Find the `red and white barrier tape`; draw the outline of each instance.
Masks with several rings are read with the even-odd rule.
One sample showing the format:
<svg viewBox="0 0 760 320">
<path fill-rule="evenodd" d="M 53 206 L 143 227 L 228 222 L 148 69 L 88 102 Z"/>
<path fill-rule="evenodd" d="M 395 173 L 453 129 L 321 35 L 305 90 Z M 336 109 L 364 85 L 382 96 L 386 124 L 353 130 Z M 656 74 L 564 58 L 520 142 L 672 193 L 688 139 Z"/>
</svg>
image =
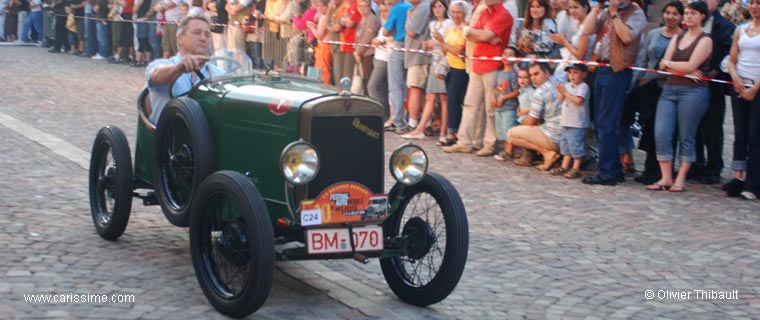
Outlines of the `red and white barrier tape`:
<svg viewBox="0 0 760 320">
<path fill-rule="evenodd" d="M 589 66 L 606 67 L 612 66 L 608 63 L 592 61 L 555 59 L 543 58 L 521 58 L 513 57 L 508 59 L 509 61 L 518 62 L 540 63 L 571 64 L 581 64 Z M 360 44 L 336 41 L 320 40 L 320 42 L 337 45 L 348 45 L 378 48 L 382 48 L 390 50 L 416 53 L 434 55 L 440 55 L 436 52 L 416 49 L 409 49 L 401 47 L 387 46 L 382 46 L 367 44 Z M 707 81 L 724 84 L 732 85 L 734 82 L 706 77 L 701 77 L 679 74 L 660 70 L 631 66 L 626 67 L 632 70 L 639 71 L 684 77 L 696 80 Z M 472 60 L 495 61 L 503 61 L 503 57 L 499 56 L 488 57 L 486 56 L 474 56 L 458 55 L 460 58 Z"/>
<path fill-rule="evenodd" d="M 537 58 L 518 58 L 509 58 L 510 61 L 519 62 L 539 63 L 572 64 L 581 64 L 589 66 L 606 67 L 611 65 L 608 63 L 592 61 Z M 415 49 L 410 49 L 385 45 L 381 46 L 377 45 L 352 43 L 347 42 L 324 40 L 318 40 L 323 43 L 334 45 L 348 45 L 364 47 L 381 48 L 397 51 L 409 52 L 421 54 L 440 55 L 436 52 L 427 50 Z M 707 81 L 730 85 L 734 82 L 706 77 L 699 77 L 674 73 L 660 70 L 631 66 L 626 67 L 632 70 L 639 71 L 684 77 L 696 80 Z M 127 20 L 102 19 L 93 17 L 75 16 L 75 18 L 90 19 L 101 21 L 136 23 L 173 24 L 179 24 L 179 22 L 170 22 L 148 21 L 131 19 Z M 486 56 L 473 56 L 459 55 L 460 58 L 472 60 L 495 61 L 502 61 L 503 57 L 499 56 L 488 57 Z M 213 26 L 227 26 L 227 24 L 210 24 Z M 56 14 L 56 16 L 67 16 L 63 14 Z"/>
</svg>

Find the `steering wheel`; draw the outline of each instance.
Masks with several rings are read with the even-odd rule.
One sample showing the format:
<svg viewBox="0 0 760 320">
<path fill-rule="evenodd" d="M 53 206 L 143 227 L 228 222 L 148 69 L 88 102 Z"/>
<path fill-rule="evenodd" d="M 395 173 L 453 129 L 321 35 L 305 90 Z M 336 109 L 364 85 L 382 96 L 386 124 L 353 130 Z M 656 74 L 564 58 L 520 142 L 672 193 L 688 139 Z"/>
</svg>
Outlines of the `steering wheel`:
<svg viewBox="0 0 760 320">
<path fill-rule="evenodd" d="M 213 64 L 217 61 L 224 61 L 229 63 L 227 65 L 229 70 L 225 70 L 226 73 L 235 73 L 243 68 L 242 63 L 232 58 L 223 56 L 213 56 L 208 58 L 207 64 Z M 178 77 L 170 82 L 169 91 L 169 95 L 172 100 L 176 97 L 173 93 L 173 88 L 176 81 Z M 202 82 L 207 78 L 198 70 L 194 70 L 195 73 Z M 177 96 L 184 96 L 188 94 L 192 89 L 186 92 Z"/>
</svg>

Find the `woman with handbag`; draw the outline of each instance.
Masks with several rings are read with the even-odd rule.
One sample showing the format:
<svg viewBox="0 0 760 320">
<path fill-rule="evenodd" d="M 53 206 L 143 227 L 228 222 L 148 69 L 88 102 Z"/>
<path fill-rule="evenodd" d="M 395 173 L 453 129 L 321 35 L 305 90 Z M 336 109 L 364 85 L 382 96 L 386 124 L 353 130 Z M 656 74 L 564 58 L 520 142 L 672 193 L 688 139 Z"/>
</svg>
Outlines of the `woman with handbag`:
<svg viewBox="0 0 760 320">
<path fill-rule="evenodd" d="M 373 71 L 373 64 L 375 49 L 364 45 L 369 45 L 371 41 L 375 36 L 380 28 L 380 21 L 378 17 L 372 13 L 370 0 L 358 0 L 357 5 L 358 10 L 362 17 L 356 28 L 356 41 L 357 45 L 354 49 L 353 55 L 355 62 L 355 74 L 360 72 L 362 87 L 358 94 L 368 95 L 367 91 L 369 80 Z"/>
<path fill-rule="evenodd" d="M 434 111 L 436 98 L 440 96 L 441 106 L 441 119 L 439 143 L 446 143 L 447 111 L 447 95 L 445 79 L 448 72 L 447 68 L 441 67 L 443 63 L 447 67 L 448 63 L 443 55 L 439 41 L 434 38 L 425 41 L 423 45 L 425 49 L 433 52 L 433 62 L 430 67 L 426 84 L 426 100 L 419 125 L 412 131 L 406 134 L 402 135 L 402 138 L 419 140 L 424 139 L 427 127 L 427 123 L 431 120 Z M 441 36 L 445 31 L 455 23 L 448 18 L 446 1 L 442 0 L 434 0 L 431 6 L 431 19 L 429 26 L 431 35 L 437 35 Z"/>
</svg>

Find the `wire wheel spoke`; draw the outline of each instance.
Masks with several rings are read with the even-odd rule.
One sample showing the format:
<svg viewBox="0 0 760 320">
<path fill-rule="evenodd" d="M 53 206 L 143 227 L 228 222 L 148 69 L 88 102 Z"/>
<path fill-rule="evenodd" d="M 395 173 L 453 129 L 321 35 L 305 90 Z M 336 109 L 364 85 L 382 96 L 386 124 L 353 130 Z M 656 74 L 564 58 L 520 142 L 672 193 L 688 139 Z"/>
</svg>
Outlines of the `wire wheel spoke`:
<svg viewBox="0 0 760 320">
<path fill-rule="evenodd" d="M 446 233 L 445 222 L 442 210 L 433 196 L 427 193 L 420 193 L 414 195 L 409 201 L 404 211 L 404 215 L 399 226 L 399 234 L 402 234 L 406 225 L 415 222 L 414 220 L 421 219 L 426 225 L 430 233 L 426 235 L 422 234 L 403 234 L 413 242 L 419 242 L 419 237 L 427 237 L 430 248 L 421 258 L 417 259 L 406 257 L 397 258 L 397 265 L 407 284 L 413 287 L 422 287 L 432 282 L 442 266 L 443 260 L 446 250 Z M 428 233 L 414 227 L 415 233 Z"/>
<path fill-rule="evenodd" d="M 177 120 L 171 124 L 172 128 L 166 142 L 168 146 L 164 161 L 164 166 L 165 188 L 171 204 L 174 208 L 181 208 L 185 206 L 189 200 L 194 183 L 195 171 L 192 142 L 190 138 L 188 129 L 181 121 Z"/>
<path fill-rule="evenodd" d="M 229 198 L 217 196 L 206 207 L 204 217 L 207 233 L 203 238 L 205 243 L 202 244 L 206 268 L 216 291 L 225 298 L 232 298 L 242 293 L 247 281 L 250 269 L 252 265 L 250 248 L 245 222 L 236 212 L 237 208 Z"/>
</svg>

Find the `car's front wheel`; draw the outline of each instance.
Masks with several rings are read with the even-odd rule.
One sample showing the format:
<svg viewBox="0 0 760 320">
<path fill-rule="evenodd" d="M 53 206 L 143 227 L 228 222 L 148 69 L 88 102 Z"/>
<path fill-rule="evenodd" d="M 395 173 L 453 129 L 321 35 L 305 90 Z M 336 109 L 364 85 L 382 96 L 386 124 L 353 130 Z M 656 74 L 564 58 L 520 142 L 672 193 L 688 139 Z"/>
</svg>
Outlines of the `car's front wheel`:
<svg viewBox="0 0 760 320">
<path fill-rule="evenodd" d="M 92 219 L 97 232 L 103 238 L 107 240 L 114 240 L 121 236 L 125 230 L 130 216 L 132 201 L 132 185 L 133 173 L 129 145 L 123 132 L 117 127 L 108 126 L 100 129 L 93 144 L 89 172 L 89 194 Z"/>
<path fill-rule="evenodd" d="M 198 281 L 205 295 L 212 306 L 221 313 L 233 317 L 244 317 L 254 312 L 262 306 L 270 291 L 274 269 L 274 245 L 272 224 L 263 198 L 251 180 L 238 172 L 228 171 L 221 171 L 208 176 L 201 185 L 192 203 L 192 215 L 190 227 L 190 244 L 192 261 Z"/>
<path fill-rule="evenodd" d="M 383 274 L 390 288 L 402 301 L 419 306 L 426 306 L 443 300 L 454 290 L 463 273 L 467 257 L 469 236 L 468 225 L 465 208 L 458 193 L 448 180 L 437 174 L 429 172 L 418 184 L 404 187 L 396 183 L 389 195 L 389 199 L 404 198 L 384 224 L 384 234 L 388 237 L 393 238 L 400 236 L 406 244 L 407 256 L 380 259 Z"/>
</svg>

